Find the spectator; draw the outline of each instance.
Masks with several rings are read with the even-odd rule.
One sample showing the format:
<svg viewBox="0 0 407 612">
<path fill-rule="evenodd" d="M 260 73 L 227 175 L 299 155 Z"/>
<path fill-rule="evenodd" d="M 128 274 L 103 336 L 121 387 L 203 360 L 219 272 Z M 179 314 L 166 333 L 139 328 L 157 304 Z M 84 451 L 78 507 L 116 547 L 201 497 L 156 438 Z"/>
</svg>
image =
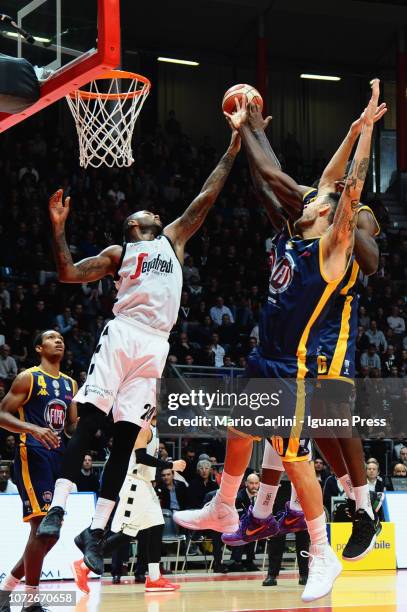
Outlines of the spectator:
<svg viewBox="0 0 407 612">
<path fill-rule="evenodd" d="M 196 342 L 191 342 L 186 332 L 181 332 L 178 337 L 176 341 L 171 345 L 171 353 L 176 355 L 179 364 L 185 364 L 185 359 L 186 355 L 192 355 L 193 357 L 197 355 L 199 350 L 199 346 Z"/>
<path fill-rule="evenodd" d="M 187 285 L 190 283 L 193 278 L 198 280 L 198 284 L 200 280 L 200 276 L 198 268 L 194 265 L 194 261 L 192 256 L 187 256 L 184 263 L 183 268 L 183 276 L 184 284 Z"/>
<path fill-rule="evenodd" d="M 320 483 L 322 490 L 328 475 L 329 475 L 324 461 L 320 458 L 316 458 L 314 461 L 314 465 L 315 473 L 317 478 Z"/>
<path fill-rule="evenodd" d="M 399 459 L 400 457 L 400 462 L 407 466 L 407 447 L 402 447 L 400 450 Z"/>
<path fill-rule="evenodd" d="M 203 506 L 203 501 L 206 494 L 211 491 L 218 489 L 218 485 L 211 478 L 211 464 L 209 460 L 203 460 L 198 462 L 196 470 L 197 472 L 197 477 L 189 483 L 187 497 L 187 509 L 202 508 Z"/>
<path fill-rule="evenodd" d="M 250 506 L 254 506 L 260 485 L 260 480 L 257 474 L 252 473 L 247 476 L 245 483 L 245 487 L 238 492 L 235 504 L 240 517 L 249 510 Z M 254 542 L 245 545 L 233 547 L 231 557 L 233 563 L 228 567 L 228 571 L 257 571 L 258 569 L 254 562 L 255 556 L 254 550 L 255 546 Z M 246 561 L 242 568 L 242 557 L 245 553 Z"/>
<path fill-rule="evenodd" d="M 217 368 L 223 367 L 224 363 L 225 349 L 219 343 L 219 334 L 215 333 L 212 336 L 212 342 L 211 349 L 214 354 L 214 357 L 215 367 L 219 367 Z"/>
<path fill-rule="evenodd" d="M 63 313 L 56 315 L 56 323 L 61 334 L 64 335 L 71 331 L 76 324 L 76 320 L 72 316 L 71 307 L 67 307 L 63 309 Z"/>
<path fill-rule="evenodd" d="M 0 494 L 13 494 L 18 493 L 17 486 L 12 482 L 10 472 L 10 467 L 6 464 L 0 464 Z"/>
<path fill-rule="evenodd" d="M 393 466 L 392 475 L 394 477 L 407 477 L 407 466 L 403 463 L 397 463 Z"/>
<path fill-rule="evenodd" d="M 9 433 L 5 438 L 4 445 L 1 449 L 0 454 L 0 458 L 11 461 L 14 460 L 16 451 L 16 440 L 14 434 Z"/>
<path fill-rule="evenodd" d="M 0 348 L 0 380 L 8 387 L 17 375 L 17 365 L 15 360 L 10 354 L 10 346 L 4 343 Z"/>
<path fill-rule="evenodd" d="M 375 492 L 384 492 L 384 485 L 382 479 L 379 474 L 379 462 L 375 459 L 372 458 L 367 461 L 366 467 L 367 481 L 370 491 Z"/>
<path fill-rule="evenodd" d="M 168 451 L 164 442 L 160 441 L 159 444 L 159 458 L 163 461 L 167 461 L 169 457 Z"/>
<path fill-rule="evenodd" d="M 187 488 L 184 483 L 174 479 L 174 471 L 168 468 L 161 469 L 161 480 L 162 484 L 159 488 L 159 495 L 162 508 L 174 511 L 182 510 L 186 508 Z"/>
<path fill-rule="evenodd" d="M 231 321 L 228 314 L 224 314 L 222 317 L 222 325 L 218 328 L 219 338 L 220 342 L 228 353 L 236 343 L 238 339 L 238 330 L 236 324 Z"/>
<path fill-rule="evenodd" d="M 387 342 L 385 337 L 382 331 L 377 328 L 377 321 L 372 319 L 370 322 L 370 327 L 365 333 L 365 334 L 369 340 L 369 343 L 375 345 L 378 351 L 382 352 L 386 351 L 387 347 Z M 369 347 L 364 347 L 367 348 Z"/>
<path fill-rule="evenodd" d="M 100 486 L 99 479 L 94 475 L 93 470 L 93 462 L 91 454 L 85 454 L 80 474 L 77 478 L 76 483 L 78 492 L 93 492 L 97 494 L 99 490 Z"/>
<path fill-rule="evenodd" d="M 216 300 L 216 304 L 210 309 L 210 315 L 212 320 L 216 325 L 220 326 L 222 323 L 222 318 L 224 314 L 228 315 L 231 322 L 234 323 L 234 319 L 231 310 L 226 306 L 225 306 L 223 297 L 218 296 Z"/>
<path fill-rule="evenodd" d="M 381 370 L 381 363 L 379 355 L 377 353 L 376 344 L 370 344 L 368 351 L 362 354 L 360 360 L 361 366 L 368 369 L 369 373 L 374 369 Z"/>
<path fill-rule="evenodd" d="M 13 334 L 10 340 L 10 345 L 11 355 L 15 360 L 18 366 L 19 367 L 23 366 L 27 360 L 28 354 L 28 347 L 26 342 L 23 336 L 21 328 L 18 327 L 14 329 Z"/>
<path fill-rule="evenodd" d="M 359 311 L 359 324 L 365 328 L 363 329 L 368 329 L 368 328 L 370 324 L 370 318 L 366 311 L 366 309 L 364 306 L 360 306 Z"/>
<path fill-rule="evenodd" d="M 405 334 L 406 328 L 405 324 L 405 320 L 400 316 L 400 310 L 397 306 L 393 306 L 391 310 L 391 315 L 387 318 L 387 322 L 389 326 L 393 331 L 396 335 L 401 335 Z"/>
</svg>

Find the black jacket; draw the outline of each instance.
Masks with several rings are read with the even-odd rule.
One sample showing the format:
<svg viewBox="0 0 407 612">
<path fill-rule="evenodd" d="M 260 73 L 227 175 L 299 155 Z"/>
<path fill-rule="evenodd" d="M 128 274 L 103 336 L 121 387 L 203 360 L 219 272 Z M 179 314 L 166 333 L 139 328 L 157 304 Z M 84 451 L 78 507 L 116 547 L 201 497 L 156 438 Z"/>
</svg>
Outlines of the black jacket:
<svg viewBox="0 0 407 612">
<path fill-rule="evenodd" d="M 173 484 L 174 484 L 176 496 L 179 506 L 180 510 L 184 510 L 186 507 L 186 503 L 187 493 L 188 489 L 184 483 L 179 481 L 175 480 Z M 157 492 L 160 499 L 162 509 L 171 509 L 171 501 L 170 492 L 168 488 L 162 483 L 161 483 Z"/>
</svg>

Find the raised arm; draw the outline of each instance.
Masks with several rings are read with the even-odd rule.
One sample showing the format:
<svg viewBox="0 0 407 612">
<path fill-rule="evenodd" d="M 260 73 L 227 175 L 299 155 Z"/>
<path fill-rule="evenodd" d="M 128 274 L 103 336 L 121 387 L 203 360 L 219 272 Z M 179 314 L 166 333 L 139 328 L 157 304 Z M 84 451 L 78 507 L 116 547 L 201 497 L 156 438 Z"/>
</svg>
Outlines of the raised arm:
<svg viewBox="0 0 407 612">
<path fill-rule="evenodd" d="M 334 278 L 339 276 L 346 260 L 353 248 L 358 205 L 368 170 L 369 165 L 371 142 L 376 111 L 380 92 L 378 79 L 374 79 L 371 84 L 372 88 L 372 95 L 366 110 L 361 133 L 354 157 L 352 161 L 348 176 L 336 210 L 332 225 L 321 241 L 324 255 L 324 267 L 329 277 Z"/>
<path fill-rule="evenodd" d="M 280 202 L 285 202 L 294 207 L 302 207 L 302 195 L 296 182 L 288 175 L 283 172 L 272 163 L 270 159 L 264 151 L 250 128 L 248 121 L 248 110 L 246 104 L 245 98 L 243 98 L 241 107 L 237 98 L 235 98 L 237 111 L 232 114 L 224 113 L 230 122 L 234 129 L 238 131 L 245 145 L 248 158 L 254 165 L 261 176 L 269 185 Z"/>
<path fill-rule="evenodd" d="M 233 130 L 230 144 L 226 152 L 221 159 L 216 167 L 205 182 L 199 194 L 192 202 L 181 216 L 164 228 L 164 234 L 170 238 L 173 244 L 179 258 L 183 259 L 185 243 L 200 229 L 224 185 L 229 175 L 236 157 L 240 149 L 241 142 L 237 132 Z"/>
<path fill-rule="evenodd" d="M 320 195 L 325 192 L 327 193 L 335 191 L 335 184 L 345 176 L 346 172 L 346 167 L 354 146 L 361 133 L 364 123 L 366 108 L 357 120 L 352 123 L 347 134 L 337 150 L 327 165 L 323 173 L 319 182 L 318 191 Z M 382 103 L 376 110 L 373 122 L 377 122 L 387 111 L 386 103 Z"/>
<path fill-rule="evenodd" d="M 9 391 L 0 404 L 0 427 L 5 429 L 14 433 L 30 434 L 36 439 L 42 443 L 45 448 L 49 449 L 58 447 L 60 443 L 58 436 L 51 429 L 45 428 L 20 420 L 14 416 L 29 396 L 31 385 L 31 374 L 27 369 L 16 377 Z"/>
<path fill-rule="evenodd" d="M 70 208 L 70 198 L 68 197 L 63 200 L 63 192 L 60 188 L 50 199 L 49 206 L 49 210 L 52 227 L 52 232 L 53 248 L 60 282 L 69 283 L 82 283 L 100 280 L 107 275 L 114 275 L 117 269 L 120 259 L 122 251 L 122 247 L 115 245 L 110 246 L 102 251 L 99 255 L 92 257 L 86 258 L 74 264 L 66 239 L 65 232 L 65 226 Z"/>
</svg>

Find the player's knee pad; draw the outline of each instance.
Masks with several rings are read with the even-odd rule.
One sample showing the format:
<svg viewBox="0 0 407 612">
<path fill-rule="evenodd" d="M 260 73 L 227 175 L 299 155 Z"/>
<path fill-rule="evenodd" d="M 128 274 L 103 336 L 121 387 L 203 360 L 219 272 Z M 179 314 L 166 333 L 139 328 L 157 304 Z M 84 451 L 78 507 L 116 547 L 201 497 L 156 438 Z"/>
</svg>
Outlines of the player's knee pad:
<svg viewBox="0 0 407 612">
<path fill-rule="evenodd" d="M 284 470 L 283 464 L 281 458 L 276 451 L 268 439 L 266 439 L 265 447 L 263 457 L 262 468 L 274 470 L 283 472 Z"/>
</svg>

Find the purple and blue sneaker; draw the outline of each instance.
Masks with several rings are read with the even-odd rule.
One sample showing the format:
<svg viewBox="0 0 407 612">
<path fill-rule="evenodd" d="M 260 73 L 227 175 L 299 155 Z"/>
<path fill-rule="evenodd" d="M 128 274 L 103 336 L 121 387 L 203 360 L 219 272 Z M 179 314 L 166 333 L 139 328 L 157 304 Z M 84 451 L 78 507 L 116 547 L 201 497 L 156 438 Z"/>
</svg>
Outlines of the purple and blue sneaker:
<svg viewBox="0 0 407 612">
<path fill-rule="evenodd" d="M 294 510 L 290 508 L 289 501 L 287 501 L 285 506 L 285 510 L 277 515 L 278 535 L 283 535 L 289 533 L 293 533 L 301 531 L 307 530 L 307 526 L 303 512 Z"/>
<path fill-rule="evenodd" d="M 221 538 L 224 543 L 230 546 L 238 546 L 277 535 L 278 531 L 278 525 L 274 516 L 272 515 L 264 519 L 260 519 L 253 516 L 253 507 L 251 506 L 245 514 L 241 517 L 238 530 L 233 533 L 223 533 Z"/>
</svg>

